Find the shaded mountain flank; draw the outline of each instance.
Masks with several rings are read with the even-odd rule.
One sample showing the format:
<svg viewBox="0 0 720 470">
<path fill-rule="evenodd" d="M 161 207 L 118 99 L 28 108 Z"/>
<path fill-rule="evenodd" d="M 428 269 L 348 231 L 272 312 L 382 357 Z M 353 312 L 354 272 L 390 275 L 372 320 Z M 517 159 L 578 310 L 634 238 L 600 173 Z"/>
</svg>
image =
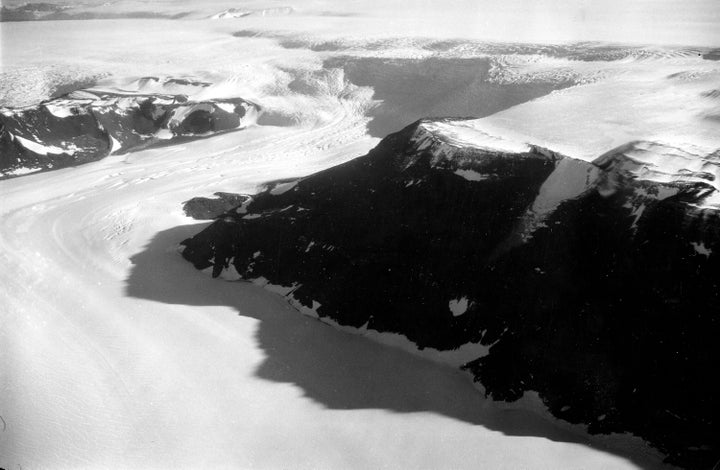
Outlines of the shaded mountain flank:
<svg viewBox="0 0 720 470">
<path fill-rule="evenodd" d="M 421 120 L 388 137 L 367 155 L 299 180 L 274 184 L 218 217 L 210 226 L 182 243 L 184 258 L 218 278 L 252 280 L 286 296 L 300 311 L 363 333 L 399 334 L 419 350 L 442 354 L 470 347 L 477 353 L 456 364 L 468 372 L 494 400 L 514 402 L 530 391 L 536 391 L 551 414 L 567 422 L 585 424 L 590 433 L 633 433 L 665 453 L 668 462 L 687 468 L 711 468 L 720 458 L 720 386 L 713 376 L 720 368 L 720 215 L 712 202 L 720 153 L 698 156 L 653 142 L 632 142 L 587 163 L 538 147 L 510 142 L 488 135 L 461 120 Z M 703 171 L 663 171 L 659 163 L 691 157 L 704 161 Z"/>
<path fill-rule="evenodd" d="M 46 101 L 38 105 L 19 108 L 0 108 L 0 178 L 76 165 L 101 159 L 112 153 L 120 153 L 153 145 L 168 144 L 195 139 L 246 127 L 255 123 L 262 109 L 256 104 L 240 98 L 217 99 L 194 101 L 178 91 L 202 89 L 210 84 L 179 78 L 160 79 L 156 77 L 146 77 L 139 80 L 138 91 L 93 88 L 75 91 L 64 96 Z"/>
</svg>

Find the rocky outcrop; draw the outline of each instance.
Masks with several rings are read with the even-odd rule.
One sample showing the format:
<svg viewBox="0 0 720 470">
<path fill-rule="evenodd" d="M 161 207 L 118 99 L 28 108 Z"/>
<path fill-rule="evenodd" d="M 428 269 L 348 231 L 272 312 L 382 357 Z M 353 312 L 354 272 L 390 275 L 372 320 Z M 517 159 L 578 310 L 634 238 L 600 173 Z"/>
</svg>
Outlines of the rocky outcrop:
<svg viewBox="0 0 720 470">
<path fill-rule="evenodd" d="M 142 11 L 114 12 L 106 10 L 95 10 L 93 6 L 84 3 L 40 2 L 30 2 L 13 7 L 7 6 L 0 6 L 0 22 L 37 21 L 80 20 L 103 19 L 179 19 L 187 16 L 188 12 L 183 12 L 171 14 L 165 14 L 152 11 Z"/>
<path fill-rule="evenodd" d="M 191 217 L 197 220 L 212 220 L 222 215 L 226 212 L 241 205 L 250 199 L 249 196 L 223 192 L 215 192 L 214 198 L 202 197 L 195 197 L 183 203 L 183 210 L 187 216 Z"/>
<path fill-rule="evenodd" d="M 594 162 L 578 161 L 543 148 L 502 140 L 458 121 L 420 121 L 388 137 L 367 155 L 296 181 L 278 183 L 220 216 L 211 226 L 184 242 L 183 256 L 197 267 L 230 279 L 254 280 L 282 292 L 299 310 L 359 331 L 399 334 L 420 349 L 447 352 L 477 344 L 476 355 L 459 364 L 496 400 L 514 401 L 535 390 L 553 415 L 568 422 L 586 424 L 590 433 L 631 433 L 642 437 L 666 454 L 669 461 L 688 468 L 710 468 L 720 457 L 720 388 L 711 377 L 720 367 L 720 213 L 715 204 L 718 155 L 696 155 L 656 143 L 634 142 L 606 154 Z"/>
<path fill-rule="evenodd" d="M 240 98 L 194 101 L 183 94 L 123 92 L 114 90 L 88 89 L 73 92 L 63 97 L 47 101 L 36 106 L 0 109 L 0 178 L 80 164 L 100 159 L 112 153 L 122 152 L 160 143 L 164 144 L 203 137 L 244 127 L 254 124 L 260 112 L 258 105 Z M 169 79 L 155 87 L 160 89 L 187 88 L 201 88 L 208 85 L 181 79 Z M 144 87 L 150 88 L 160 79 L 153 77 L 142 78 Z"/>
</svg>

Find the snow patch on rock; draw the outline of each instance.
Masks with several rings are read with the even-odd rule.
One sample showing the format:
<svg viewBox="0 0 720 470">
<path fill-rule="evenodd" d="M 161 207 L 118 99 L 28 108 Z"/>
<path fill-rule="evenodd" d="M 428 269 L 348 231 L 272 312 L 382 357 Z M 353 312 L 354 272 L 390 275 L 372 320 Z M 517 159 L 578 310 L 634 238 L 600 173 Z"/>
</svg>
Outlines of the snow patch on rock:
<svg viewBox="0 0 720 470">
<path fill-rule="evenodd" d="M 454 299 L 449 302 L 449 308 L 452 314 L 456 317 L 462 315 L 466 312 L 469 305 L 468 297 L 462 297 L 458 299 Z"/>
<path fill-rule="evenodd" d="M 565 201 L 576 198 L 595 186 L 600 174 L 600 169 L 583 161 L 570 158 L 563 158 L 557 165 L 555 169 L 541 186 L 537 197 L 521 222 L 520 237 L 525 240 L 538 228 L 542 225 L 544 220 Z"/>
<path fill-rule="evenodd" d="M 43 145 L 35 142 L 16 135 L 12 136 L 24 147 L 28 150 L 40 155 L 57 154 L 61 154 L 66 152 L 60 147 L 49 145 Z"/>
<path fill-rule="evenodd" d="M 699 255 L 705 256 L 709 258 L 713 251 L 713 250 L 705 246 L 706 245 L 702 242 L 691 242 L 691 244 L 696 253 Z"/>
<path fill-rule="evenodd" d="M 292 182 L 282 183 L 275 186 L 269 193 L 274 196 L 278 196 L 287 192 L 295 188 L 299 181 L 294 181 Z"/>
<path fill-rule="evenodd" d="M 473 170 L 458 169 L 453 173 L 469 181 L 478 182 L 476 181 L 481 181 L 485 180 L 489 178 L 489 176 L 478 172 Z"/>
</svg>

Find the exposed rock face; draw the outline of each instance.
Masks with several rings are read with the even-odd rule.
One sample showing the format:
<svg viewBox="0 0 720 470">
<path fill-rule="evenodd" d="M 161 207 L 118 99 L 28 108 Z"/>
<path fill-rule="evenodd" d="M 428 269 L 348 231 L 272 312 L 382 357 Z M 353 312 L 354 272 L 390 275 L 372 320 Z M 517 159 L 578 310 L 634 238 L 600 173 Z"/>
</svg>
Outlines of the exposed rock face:
<svg viewBox="0 0 720 470">
<path fill-rule="evenodd" d="M 239 206 L 246 201 L 249 200 L 249 196 L 223 192 L 214 193 L 215 198 L 199 197 L 195 197 L 183 203 L 183 209 L 186 215 L 197 220 L 212 220 L 222 215 L 226 212 L 234 208 Z"/>
<path fill-rule="evenodd" d="M 80 164 L 100 159 L 110 154 L 155 144 L 202 137 L 247 126 L 255 123 L 261 107 L 240 98 L 203 101 L 192 101 L 182 94 L 148 93 L 132 93 L 94 89 L 73 92 L 61 98 L 53 99 L 36 106 L 21 108 L 0 108 L 0 178 L 38 171 Z M 208 85 L 181 79 L 169 79 L 155 88 L 198 88 Z M 142 86 L 151 87 L 160 79 L 146 76 Z"/>
<path fill-rule="evenodd" d="M 14 8 L 3 6 L 0 7 L 0 21 L 28 21 L 40 19 L 52 18 L 61 14 L 62 10 L 69 7 L 60 4 L 39 2 L 20 5 Z"/>
<path fill-rule="evenodd" d="M 110 11 L 94 11 L 92 5 L 73 2 L 66 3 L 58 2 L 51 3 L 45 2 L 31 2 L 14 7 L 6 6 L 0 6 L 0 22 L 29 21 L 43 20 L 41 21 L 74 20 L 103 19 L 120 19 L 124 18 L 141 19 L 178 19 L 188 15 L 185 11 L 174 14 L 164 14 L 151 11 L 133 11 L 117 13 Z"/>
<path fill-rule="evenodd" d="M 703 59 L 708 60 L 720 60 L 720 49 L 713 49 L 706 52 L 702 55 Z"/>
<path fill-rule="evenodd" d="M 401 334 L 422 349 L 452 350 L 475 342 L 489 347 L 485 353 L 461 365 L 497 400 L 515 401 L 527 391 L 537 391 L 552 414 L 569 422 L 587 424 L 591 433 L 628 432 L 641 436 L 667 454 L 670 461 L 688 468 L 710 468 L 720 457 L 720 387 L 712 377 L 720 367 L 720 214 L 710 202 L 714 196 L 719 155 L 696 156 L 654 143 L 636 142 L 610 152 L 592 163 L 565 157 L 546 149 L 508 142 L 463 127 L 462 122 L 420 121 L 385 139 L 368 155 L 294 182 L 278 184 L 225 214 L 203 232 L 184 242 L 183 256 L 200 269 L 212 268 L 213 275 L 261 281 L 286 288 L 284 293 L 299 309 L 352 328 Z M 698 169 L 681 171 L 674 167 L 676 158 L 702 161 Z"/>
</svg>

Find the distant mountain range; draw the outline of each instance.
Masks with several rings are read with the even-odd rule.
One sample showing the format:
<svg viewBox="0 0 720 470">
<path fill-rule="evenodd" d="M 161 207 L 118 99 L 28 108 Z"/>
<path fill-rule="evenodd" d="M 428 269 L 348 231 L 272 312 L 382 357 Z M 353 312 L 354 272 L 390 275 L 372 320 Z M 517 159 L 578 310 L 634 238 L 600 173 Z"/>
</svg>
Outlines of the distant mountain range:
<svg viewBox="0 0 720 470">
<path fill-rule="evenodd" d="M 181 92 L 209 86 L 205 83 L 176 78 L 145 77 L 138 80 L 137 89 L 131 90 L 92 88 L 74 91 L 66 95 L 37 105 L 20 108 L 0 108 L 0 178 L 75 165 L 100 159 L 112 153 L 126 152 L 149 146 L 205 137 L 219 133 L 242 128 L 255 123 L 261 110 L 258 105 L 240 98 L 193 100 Z"/>
</svg>

